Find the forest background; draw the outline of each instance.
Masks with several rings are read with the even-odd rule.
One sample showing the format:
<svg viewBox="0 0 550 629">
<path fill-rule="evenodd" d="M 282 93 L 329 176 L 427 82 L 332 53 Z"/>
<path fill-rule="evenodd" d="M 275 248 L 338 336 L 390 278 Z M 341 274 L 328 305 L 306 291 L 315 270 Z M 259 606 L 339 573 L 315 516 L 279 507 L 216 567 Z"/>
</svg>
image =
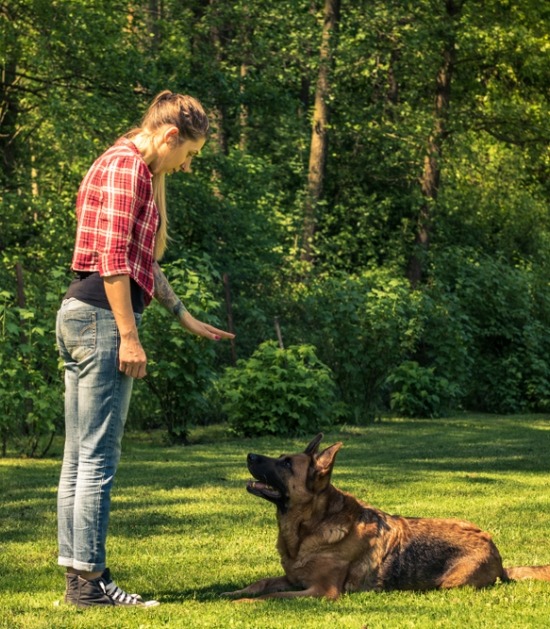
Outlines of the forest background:
<svg viewBox="0 0 550 629">
<path fill-rule="evenodd" d="M 163 264 L 173 285 L 193 314 L 237 332 L 235 343 L 212 345 L 186 334 L 154 305 L 146 311 L 141 333 L 149 361 L 147 380 L 136 383 L 130 416 L 131 427 L 165 429 L 171 442 L 186 442 L 190 425 L 226 421 L 239 435 L 308 433 L 337 422 L 364 423 L 390 411 L 410 416 L 432 417 L 457 409 L 505 413 L 550 410 L 550 149 L 550 5 L 533 0 L 347 0 L 236 0 L 0 0 L 1 45 L 0 122 L 0 448 L 40 456 L 62 425 L 63 380 L 55 343 L 55 313 L 71 278 L 70 265 L 75 228 L 74 204 L 78 185 L 94 159 L 118 137 L 137 124 L 151 97 L 165 88 L 199 97 L 210 114 L 213 132 L 191 176 L 170 178 L 167 187 L 171 242 Z"/>
</svg>

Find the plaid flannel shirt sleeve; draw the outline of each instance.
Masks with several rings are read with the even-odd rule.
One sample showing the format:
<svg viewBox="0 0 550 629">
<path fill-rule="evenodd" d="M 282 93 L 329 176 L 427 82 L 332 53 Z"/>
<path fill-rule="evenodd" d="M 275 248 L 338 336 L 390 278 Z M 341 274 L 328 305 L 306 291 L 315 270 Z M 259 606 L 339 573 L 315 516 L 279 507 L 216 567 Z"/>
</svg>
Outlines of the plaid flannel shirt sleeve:
<svg viewBox="0 0 550 629">
<path fill-rule="evenodd" d="M 110 161 L 103 174 L 101 185 L 102 202 L 100 214 L 98 218 L 98 238 L 97 242 L 98 258 L 98 269 L 101 276 L 126 275 L 131 275 L 132 270 L 129 252 L 137 209 L 137 192 L 139 185 L 139 165 L 136 159 L 130 156 L 120 156 Z"/>
</svg>

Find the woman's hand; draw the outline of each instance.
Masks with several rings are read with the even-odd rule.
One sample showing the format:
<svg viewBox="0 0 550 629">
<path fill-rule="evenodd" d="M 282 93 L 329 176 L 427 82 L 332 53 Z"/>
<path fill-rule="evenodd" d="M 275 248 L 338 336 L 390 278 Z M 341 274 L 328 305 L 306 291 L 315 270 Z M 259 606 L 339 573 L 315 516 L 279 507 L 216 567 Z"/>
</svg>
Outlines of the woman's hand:
<svg viewBox="0 0 550 629">
<path fill-rule="evenodd" d="M 222 339 L 231 339 L 235 337 L 235 335 L 231 333 L 218 329 L 211 325 L 200 321 L 196 319 L 186 310 L 181 320 L 180 321 L 182 326 L 186 328 L 189 332 L 208 339 L 218 341 Z"/>
<path fill-rule="evenodd" d="M 127 275 L 104 277 L 105 292 L 116 322 L 120 337 L 119 356 L 119 370 L 131 378 L 142 379 L 146 374 L 147 358 L 140 341 L 131 302 L 130 279 Z"/>
<path fill-rule="evenodd" d="M 133 378 L 140 379 L 146 376 L 146 366 L 147 362 L 146 355 L 136 333 L 135 335 L 129 335 L 121 338 L 119 349 L 119 367 L 120 371 Z"/>
</svg>

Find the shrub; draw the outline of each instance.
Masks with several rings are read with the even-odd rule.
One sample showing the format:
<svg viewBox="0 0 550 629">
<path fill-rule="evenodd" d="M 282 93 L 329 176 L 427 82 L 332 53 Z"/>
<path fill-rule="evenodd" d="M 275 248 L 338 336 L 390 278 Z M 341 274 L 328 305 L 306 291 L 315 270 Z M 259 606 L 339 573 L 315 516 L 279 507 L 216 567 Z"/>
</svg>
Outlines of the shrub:
<svg viewBox="0 0 550 629">
<path fill-rule="evenodd" d="M 4 290 L 0 292 L 0 446 L 2 455 L 6 455 L 8 448 L 12 448 L 19 454 L 32 457 L 46 455 L 56 430 L 61 428 L 63 420 L 63 381 L 58 365 L 59 356 L 55 346 L 55 316 L 60 303 L 59 289 L 51 287 L 59 282 L 62 271 L 53 268 L 48 275 L 25 277 L 25 284 L 19 288 L 24 292 L 25 307 L 17 306 L 14 292 Z M 15 271 L 5 275 L 6 285 L 14 284 Z"/>
<path fill-rule="evenodd" d="M 336 275 L 319 278 L 310 285 L 303 285 L 301 294 L 296 297 L 295 310 L 288 315 L 292 322 L 289 333 L 300 342 L 313 344 L 317 349 L 320 358 L 334 373 L 340 396 L 346 405 L 347 420 L 355 424 L 376 418 L 384 408 L 384 384 L 389 373 L 406 358 L 416 345 L 418 333 L 418 296 L 411 291 L 407 281 L 384 269 L 355 276 Z"/>
<path fill-rule="evenodd" d="M 434 367 L 423 367 L 415 361 L 405 361 L 388 377 L 387 382 L 391 386 L 390 402 L 392 410 L 400 414 L 411 417 L 440 417 L 449 406 L 449 402 L 457 397 L 456 386 L 449 382 L 446 378 L 436 375 Z"/>
<path fill-rule="evenodd" d="M 511 413 L 525 410 L 544 411 L 549 407 L 550 389 L 549 385 L 550 363 L 548 358 L 550 350 L 550 335 L 548 328 L 550 317 L 550 288 L 546 277 L 538 277 L 530 268 L 514 268 L 504 262 L 458 249 L 438 257 L 437 281 L 458 300 L 459 308 L 455 315 L 469 336 L 469 356 L 470 364 L 464 397 L 467 408 L 491 412 Z"/>
<path fill-rule="evenodd" d="M 245 436 L 251 436 L 267 434 L 285 436 L 313 433 L 330 427 L 337 413 L 335 389 L 330 369 L 319 361 L 312 346 L 308 345 L 291 346 L 287 349 L 280 349 L 274 341 L 263 342 L 248 360 L 239 360 L 236 367 L 228 367 L 217 385 L 230 426 L 235 433 Z"/>
</svg>

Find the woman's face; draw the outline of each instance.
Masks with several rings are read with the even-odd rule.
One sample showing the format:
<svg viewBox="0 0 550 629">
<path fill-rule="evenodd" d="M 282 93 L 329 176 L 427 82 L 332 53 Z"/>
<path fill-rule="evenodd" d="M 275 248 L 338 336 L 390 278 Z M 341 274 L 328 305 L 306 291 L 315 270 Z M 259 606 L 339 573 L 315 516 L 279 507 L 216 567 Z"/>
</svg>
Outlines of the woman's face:
<svg viewBox="0 0 550 629">
<path fill-rule="evenodd" d="M 205 138 L 201 138 L 198 140 L 192 140 L 188 139 L 170 150 L 170 152 L 167 156 L 163 168 L 164 172 L 169 173 L 184 172 L 191 173 L 191 163 L 193 159 L 201 150 L 205 143 Z"/>
<path fill-rule="evenodd" d="M 158 156 L 155 164 L 151 164 L 155 173 L 162 174 L 160 173 L 170 174 L 178 172 L 191 172 L 191 164 L 192 160 L 200 151 L 205 143 L 205 138 L 201 138 L 197 140 L 186 139 L 182 142 L 178 142 L 178 136 L 177 129 L 173 126 L 174 132 L 166 134 L 163 142 L 158 150 Z"/>
</svg>

